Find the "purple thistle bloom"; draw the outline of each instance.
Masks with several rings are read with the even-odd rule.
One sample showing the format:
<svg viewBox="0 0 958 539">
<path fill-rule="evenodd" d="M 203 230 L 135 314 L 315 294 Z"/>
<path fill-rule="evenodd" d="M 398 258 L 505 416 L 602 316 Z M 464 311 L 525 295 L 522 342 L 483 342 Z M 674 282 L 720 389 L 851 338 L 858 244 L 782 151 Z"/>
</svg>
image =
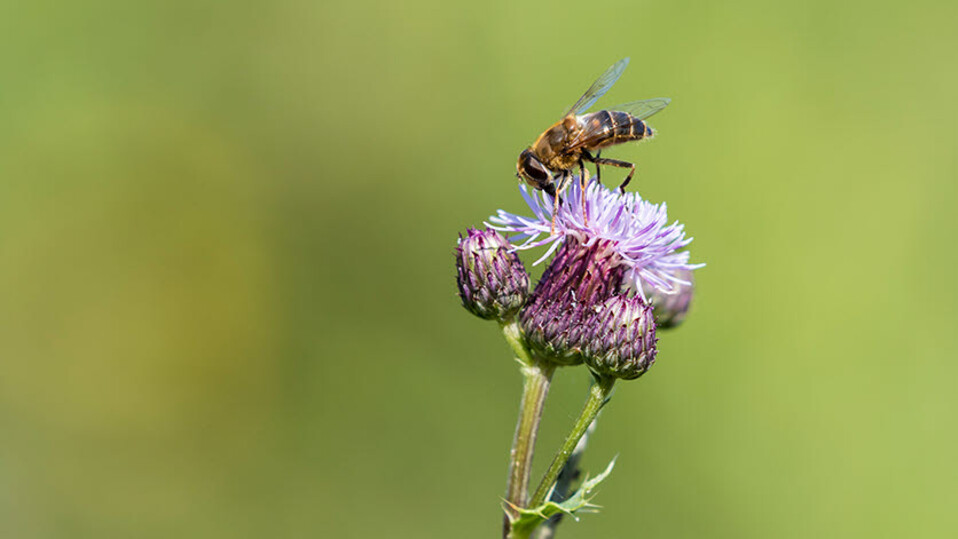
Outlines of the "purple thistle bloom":
<svg viewBox="0 0 958 539">
<path fill-rule="evenodd" d="M 523 240 L 515 249 L 528 249 L 551 244 L 548 250 L 536 263 L 540 263 L 553 253 L 568 236 L 588 248 L 602 241 L 624 268 L 624 282 L 645 299 L 643 287 L 656 289 L 666 294 L 675 293 L 682 286 L 692 285 L 682 275 L 683 271 L 697 269 L 705 264 L 690 264 L 688 251 L 682 251 L 693 239 L 685 237 L 684 226 L 676 222 L 668 225 L 666 203 L 656 205 L 644 200 L 636 193 L 620 193 L 594 181 L 586 188 L 584 213 L 578 179 L 574 177 L 555 214 L 555 235 L 550 235 L 554 202 L 552 197 L 540 191 L 532 192 L 523 184 L 519 188 L 533 213 L 532 217 L 519 216 L 500 210 L 489 221 L 488 227 L 515 235 L 510 240 Z"/>
<path fill-rule="evenodd" d="M 692 241 L 677 222 L 668 224 L 665 204 L 656 205 L 644 200 L 636 193 L 619 193 L 595 181 L 586 188 L 583 208 L 582 190 L 574 179 L 555 214 L 555 234 L 550 234 L 553 224 L 554 198 L 542 192 L 532 192 L 524 185 L 519 187 L 533 213 L 532 217 L 517 216 L 501 210 L 489 220 L 488 228 L 514 234 L 511 240 L 521 240 L 515 249 L 527 249 L 550 245 L 537 264 L 556 253 L 536 286 L 528 303 L 519 313 L 519 321 L 531 349 L 537 356 L 561 365 L 572 365 L 585 362 L 597 376 L 633 379 L 645 372 L 654 361 L 656 353 L 655 323 L 648 298 L 672 295 L 692 288 L 691 271 L 703 265 L 689 263 L 689 253 L 683 249 Z"/>
</svg>

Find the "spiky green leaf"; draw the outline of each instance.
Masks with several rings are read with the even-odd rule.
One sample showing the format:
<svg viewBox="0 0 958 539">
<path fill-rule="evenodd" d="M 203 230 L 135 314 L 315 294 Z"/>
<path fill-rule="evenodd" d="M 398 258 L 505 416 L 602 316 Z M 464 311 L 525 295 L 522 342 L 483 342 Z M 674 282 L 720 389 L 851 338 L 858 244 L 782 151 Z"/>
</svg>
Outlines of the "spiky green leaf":
<svg viewBox="0 0 958 539">
<path fill-rule="evenodd" d="M 556 514 L 565 513 L 578 521 L 577 513 L 596 513 L 600 507 L 591 503 L 595 495 L 593 492 L 598 485 L 610 475 L 615 463 L 614 458 L 603 472 L 593 478 L 587 478 L 578 489 L 568 498 L 560 503 L 549 501 L 537 507 L 527 509 L 510 506 L 511 511 L 517 515 L 511 520 L 511 532 L 510 537 L 528 537 L 535 528 Z"/>
</svg>

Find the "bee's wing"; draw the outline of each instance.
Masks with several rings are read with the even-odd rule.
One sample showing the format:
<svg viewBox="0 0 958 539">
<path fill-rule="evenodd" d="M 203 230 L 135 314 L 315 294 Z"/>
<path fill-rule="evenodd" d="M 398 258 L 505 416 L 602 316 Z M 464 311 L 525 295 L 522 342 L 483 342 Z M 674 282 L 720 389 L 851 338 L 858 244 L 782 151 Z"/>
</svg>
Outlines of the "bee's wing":
<svg viewBox="0 0 958 539">
<path fill-rule="evenodd" d="M 643 100 L 626 103 L 610 107 L 606 110 L 626 112 L 640 120 L 645 119 L 655 114 L 663 109 L 671 102 L 671 98 L 652 98 Z"/>
<path fill-rule="evenodd" d="M 565 116 L 571 114 L 576 115 L 588 109 L 602 96 L 610 89 L 623 73 L 629 62 L 629 58 L 627 57 L 614 64 L 600 76 L 570 109 Z"/>
</svg>

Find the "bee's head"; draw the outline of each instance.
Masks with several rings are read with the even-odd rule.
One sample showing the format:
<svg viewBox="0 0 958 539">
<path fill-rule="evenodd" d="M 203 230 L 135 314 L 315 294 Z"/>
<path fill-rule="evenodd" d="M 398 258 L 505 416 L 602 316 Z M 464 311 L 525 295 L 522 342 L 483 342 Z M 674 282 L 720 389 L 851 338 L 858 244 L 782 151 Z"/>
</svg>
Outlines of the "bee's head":
<svg viewBox="0 0 958 539">
<path fill-rule="evenodd" d="M 530 149 L 525 149 L 521 153 L 518 159 L 517 166 L 517 176 L 531 186 L 537 189 L 544 190 L 551 195 L 555 195 L 555 188 L 552 174 L 533 153 Z"/>
</svg>

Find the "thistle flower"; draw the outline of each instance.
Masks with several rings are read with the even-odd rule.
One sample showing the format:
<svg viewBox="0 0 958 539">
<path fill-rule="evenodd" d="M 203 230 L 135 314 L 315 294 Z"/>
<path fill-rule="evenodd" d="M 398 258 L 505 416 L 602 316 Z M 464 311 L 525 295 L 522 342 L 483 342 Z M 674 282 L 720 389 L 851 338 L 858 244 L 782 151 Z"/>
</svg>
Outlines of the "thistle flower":
<svg viewBox="0 0 958 539">
<path fill-rule="evenodd" d="M 522 311 L 519 318 L 529 344 L 537 355 L 563 365 L 585 362 L 597 373 L 624 378 L 635 378 L 642 374 L 654 360 L 654 324 L 646 299 L 647 290 L 669 295 L 691 284 L 686 273 L 701 266 L 689 263 L 689 253 L 683 250 L 691 241 L 679 223 L 668 224 L 665 204 L 656 205 L 643 200 L 638 194 L 614 192 L 596 181 L 586 188 L 584 208 L 578 182 L 574 179 L 559 208 L 554 209 L 552 197 L 519 186 L 534 217 L 519 216 L 500 210 L 490 220 L 489 228 L 514 234 L 513 239 L 523 240 L 515 249 L 526 249 L 550 245 L 537 264 L 556 253 L 533 292 L 530 302 Z M 637 294 L 635 298 L 628 298 L 629 288 Z"/>
<path fill-rule="evenodd" d="M 461 235 L 456 250 L 457 282 L 460 297 L 465 308 L 480 318 L 507 321 L 513 318 L 525 303 L 529 294 L 529 277 L 522 263 L 509 244 L 499 233 L 493 230 L 481 231 L 469 228 L 464 239 Z"/>
<path fill-rule="evenodd" d="M 683 270 L 693 270 L 705 265 L 689 263 L 690 253 L 682 250 L 693 241 L 685 236 L 684 226 L 676 222 L 668 224 L 666 203 L 656 205 L 644 200 L 636 193 L 622 193 L 595 182 L 586 187 L 584 212 L 578 178 L 574 178 L 555 215 L 555 234 L 550 234 L 553 224 L 554 201 L 552 197 L 540 191 L 532 192 L 524 185 L 519 186 L 522 194 L 533 213 L 533 217 L 523 217 L 500 210 L 489 220 L 491 229 L 516 234 L 512 239 L 525 240 L 516 249 L 528 249 L 551 244 L 548 250 L 535 264 L 545 260 L 568 238 L 572 237 L 587 248 L 602 241 L 615 258 L 615 263 L 624 267 L 624 283 L 645 298 L 645 289 L 656 289 L 667 294 L 677 290 L 677 285 L 691 285 L 680 275 Z"/>
</svg>

